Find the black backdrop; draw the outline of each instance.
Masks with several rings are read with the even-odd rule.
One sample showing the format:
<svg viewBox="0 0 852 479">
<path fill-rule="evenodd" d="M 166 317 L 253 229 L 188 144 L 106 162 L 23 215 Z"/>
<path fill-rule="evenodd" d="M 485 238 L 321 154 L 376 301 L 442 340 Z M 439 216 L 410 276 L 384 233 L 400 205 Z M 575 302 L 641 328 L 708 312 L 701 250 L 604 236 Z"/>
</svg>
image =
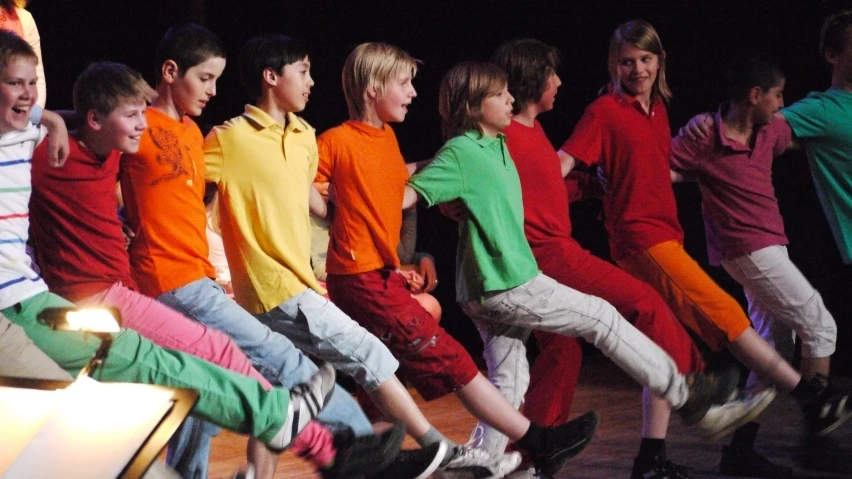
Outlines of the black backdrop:
<svg viewBox="0 0 852 479">
<path fill-rule="evenodd" d="M 73 79 L 91 61 L 108 60 L 126 63 L 140 71 L 153 83 L 152 55 L 157 41 L 170 24 L 187 21 L 203 22 L 225 41 L 230 59 L 215 98 L 198 121 L 205 128 L 238 114 L 247 100 L 239 84 L 235 60 L 242 42 L 260 32 L 281 32 L 300 38 L 308 45 L 316 84 L 304 117 L 321 132 L 347 118 L 339 78 L 344 58 L 352 47 L 364 41 L 383 41 L 399 45 L 424 62 L 414 82 L 419 94 L 405 123 L 395 126 L 404 155 L 412 161 L 429 157 L 441 144 L 436 102 L 440 77 L 455 61 L 485 59 L 502 40 L 529 35 L 559 47 L 564 54 L 563 82 L 554 111 L 540 118 L 555 146 L 561 144 L 607 77 L 605 64 L 608 36 L 620 22 L 641 17 L 656 25 L 667 51 L 667 75 L 675 96 L 669 111 L 674 129 L 696 113 L 715 108 L 724 95 L 724 72 L 730 57 L 743 50 L 757 48 L 774 54 L 788 75 L 786 98 L 789 103 L 811 91 L 828 88 L 829 74 L 817 53 L 820 22 L 827 13 L 849 7 L 851 2 L 803 0 L 786 7 L 778 1 L 564 1 L 425 1 L 399 0 L 395 2 L 311 0 L 287 1 L 71 0 L 32 0 L 30 7 L 40 30 L 48 82 L 48 108 L 70 108 Z M 839 324 L 840 336 L 834 371 L 852 374 L 850 289 L 852 269 L 843 266 L 817 201 L 803 153 L 791 151 L 775 163 L 775 184 L 790 241 L 790 255 L 823 295 Z M 419 248 L 437 256 L 441 287 L 435 292 L 444 307 L 444 326 L 480 357 L 481 345 L 474 328 L 453 303 L 453 266 L 456 235 L 454 225 L 433 211 L 421 211 Z M 676 186 L 676 194 L 688 252 L 707 266 L 699 195 L 694 185 Z M 601 205 L 592 202 L 573 206 L 574 230 L 578 240 L 597 254 L 607 256 L 606 236 L 597 218 Z M 720 269 L 710 268 L 713 277 L 742 301 L 741 289 Z"/>
</svg>

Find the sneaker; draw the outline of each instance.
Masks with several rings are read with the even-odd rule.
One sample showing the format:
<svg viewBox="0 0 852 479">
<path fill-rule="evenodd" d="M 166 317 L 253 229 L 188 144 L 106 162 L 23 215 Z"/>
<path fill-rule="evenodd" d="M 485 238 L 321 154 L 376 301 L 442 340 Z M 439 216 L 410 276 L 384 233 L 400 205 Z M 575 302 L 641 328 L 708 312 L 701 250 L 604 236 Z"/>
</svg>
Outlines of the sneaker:
<svg viewBox="0 0 852 479">
<path fill-rule="evenodd" d="M 540 473 L 546 477 L 552 477 L 562 469 L 569 460 L 581 452 L 590 442 L 597 428 L 600 418 L 596 411 L 591 411 L 579 417 L 560 426 L 546 428 L 546 450 L 533 456 L 533 463 Z"/>
<path fill-rule="evenodd" d="M 284 451 L 302 430 L 323 408 L 331 396 L 335 385 L 335 371 L 330 365 L 326 364 L 305 383 L 296 386 L 290 390 L 290 398 L 285 422 L 281 429 L 267 445 L 271 449 L 277 451 Z"/>
<path fill-rule="evenodd" d="M 683 422 L 687 425 L 692 425 L 698 423 L 713 405 L 726 401 L 735 390 L 739 381 L 739 373 L 735 370 L 728 370 L 722 373 L 691 373 L 686 378 L 689 389 L 689 394 L 686 403 L 677 411 L 681 414 Z"/>
<path fill-rule="evenodd" d="M 234 474 L 233 479 L 255 479 L 256 474 L 254 466 L 249 463 L 244 470 L 240 470 Z"/>
<path fill-rule="evenodd" d="M 321 471 L 322 479 L 351 478 L 362 478 L 369 474 L 374 474 L 387 468 L 397 458 L 406 433 L 402 424 L 398 424 L 381 435 L 372 435 L 357 437 L 348 429 L 344 432 L 334 435 L 334 446 L 337 451 L 332 466 Z"/>
<path fill-rule="evenodd" d="M 749 422 L 760 414 L 772 401 L 776 395 L 775 388 L 768 388 L 754 393 L 743 393 L 733 400 L 722 405 L 712 406 L 698 423 L 698 426 L 708 441 L 716 441 L 729 434 L 739 427 Z"/>
<path fill-rule="evenodd" d="M 483 479 L 487 478 L 496 479 L 504 478 L 508 474 L 514 471 L 520 464 L 522 459 L 520 453 L 512 452 L 495 456 L 481 449 L 476 449 L 465 446 L 456 446 L 455 452 L 448 462 L 441 467 L 437 477 L 444 479 Z"/>
<path fill-rule="evenodd" d="M 810 433 L 815 436 L 823 436 L 833 431 L 852 416 L 852 406 L 849 402 L 849 391 L 838 390 L 833 387 L 826 377 L 818 375 L 810 380 L 820 392 L 815 400 L 801 403 Z"/>
<path fill-rule="evenodd" d="M 635 458 L 631 474 L 630 479 L 689 479 L 688 469 L 682 466 L 676 464 L 659 456 L 654 456 L 650 462 L 640 461 L 639 457 Z"/>
<path fill-rule="evenodd" d="M 765 457 L 758 453 L 751 446 L 724 446 L 719 469 L 721 474 L 728 476 L 770 479 L 789 479 L 793 477 L 793 472 L 792 468 L 772 463 Z"/>
<path fill-rule="evenodd" d="M 420 449 L 400 451 L 394 461 L 383 470 L 379 471 L 375 474 L 365 476 L 370 479 L 425 479 L 438 469 L 447 452 L 447 444 L 442 441 Z"/>
</svg>

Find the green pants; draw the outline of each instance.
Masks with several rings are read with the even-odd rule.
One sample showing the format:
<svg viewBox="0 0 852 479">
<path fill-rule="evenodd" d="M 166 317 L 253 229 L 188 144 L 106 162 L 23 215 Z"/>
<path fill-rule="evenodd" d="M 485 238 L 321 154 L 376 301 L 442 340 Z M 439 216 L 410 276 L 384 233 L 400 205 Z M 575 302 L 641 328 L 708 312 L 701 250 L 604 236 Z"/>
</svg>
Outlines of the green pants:
<svg viewBox="0 0 852 479">
<path fill-rule="evenodd" d="M 114 341 L 104 362 L 94 373 L 94 378 L 107 382 L 125 382 L 151 384 L 192 389 L 198 391 L 199 399 L 193 411 L 194 415 L 227 429 L 240 433 L 249 434 L 267 443 L 284 425 L 289 399 L 289 391 L 282 389 L 265 390 L 256 380 L 224 369 L 188 354 L 161 348 L 132 330 L 124 330 L 114 335 Z M 53 330 L 37 321 L 38 314 L 45 308 L 74 306 L 73 304 L 51 293 L 43 292 L 1 311 L 3 315 L 23 329 L 36 346 L 70 374 L 75 375 L 82 369 L 99 347 L 100 341 L 94 337 L 84 338 L 83 333 Z"/>
</svg>

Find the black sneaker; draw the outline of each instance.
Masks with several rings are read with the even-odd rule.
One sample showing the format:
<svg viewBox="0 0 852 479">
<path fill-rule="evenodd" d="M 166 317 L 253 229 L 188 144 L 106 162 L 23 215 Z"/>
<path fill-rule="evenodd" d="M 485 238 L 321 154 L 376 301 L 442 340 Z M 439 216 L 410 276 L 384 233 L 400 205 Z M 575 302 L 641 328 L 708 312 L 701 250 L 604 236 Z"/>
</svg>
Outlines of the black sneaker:
<svg viewBox="0 0 852 479">
<path fill-rule="evenodd" d="M 431 475 L 440 465 L 446 454 L 448 445 L 442 441 L 420 449 L 400 451 L 395 460 L 389 466 L 375 474 L 366 476 L 371 479 L 425 479 Z"/>
<path fill-rule="evenodd" d="M 816 399 L 809 401 L 804 401 L 800 403 L 805 416 L 810 434 L 817 436 L 823 436 L 833 431 L 852 416 L 852 405 L 849 401 L 849 391 L 835 389 L 826 377 L 818 375 L 810 380 L 819 392 Z"/>
<path fill-rule="evenodd" d="M 374 474 L 387 468 L 396 459 L 405 436 L 405 430 L 402 425 L 398 424 L 383 434 L 355 437 L 350 430 L 334 435 L 334 446 L 337 452 L 331 467 L 320 472 L 324 479 L 348 478 L 354 479 L 363 478 L 370 474 Z"/>
<path fill-rule="evenodd" d="M 670 461 L 660 456 L 654 456 L 651 460 L 635 458 L 630 478 L 633 479 L 690 479 L 687 468 L 677 465 Z"/>
<path fill-rule="evenodd" d="M 534 455 L 533 460 L 534 465 L 544 477 L 552 477 L 562 469 L 569 460 L 581 452 L 590 442 L 598 426 L 600 418 L 596 411 L 591 411 L 579 417 L 560 426 L 545 428 L 546 447 L 544 451 Z"/>
<path fill-rule="evenodd" d="M 793 477 L 793 470 L 788 467 L 772 463 L 765 457 L 758 453 L 751 446 L 724 446 L 719 469 L 720 473 L 727 476 L 772 479 L 789 479 Z"/>
<path fill-rule="evenodd" d="M 686 378 L 689 389 L 688 401 L 677 411 L 681 414 L 684 424 L 691 425 L 698 423 L 713 405 L 726 402 L 735 392 L 739 381 L 739 373 L 733 368 L 720 373 L 691 373 Z"/>
</svg>

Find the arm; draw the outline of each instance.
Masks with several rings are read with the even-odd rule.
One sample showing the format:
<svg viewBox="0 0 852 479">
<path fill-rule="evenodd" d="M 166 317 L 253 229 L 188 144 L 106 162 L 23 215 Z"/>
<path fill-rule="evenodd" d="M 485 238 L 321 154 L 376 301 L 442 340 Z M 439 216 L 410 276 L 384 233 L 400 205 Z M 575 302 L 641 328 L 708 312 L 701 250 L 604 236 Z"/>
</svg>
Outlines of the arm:
<svg viewBox="0 0 852 479">
<path fill-rule="evenodd" d="M 314 184 L 312 184 L 309 193 L 309 210 L 312 215 L 322 219 L 325 219 L 328 214 L 328 208 L 326 202 L 317 188 Z"/>
<path fill-rule="evenodd" d="M 576 164 L 576 160 L 573 156 L 561 149 L 557 153 L 560 159 L 561 171 L 563 178 L 567 177 Z"/>
<path fill-rule="evenodd" d="M 711 113 L 700 113 L 689 120 L 687 124 L 679 130 L 678 137 L 685 137 L 694 141 L 702 141 L 707 139 L 712 133 L 715 125 L 715 121 Z"/>
<path fill-rule="evenodd" d="M 44 109 L 41 116 L 40 124 L 44 126 L 48 132 L 48 156 L 50 165 L 54 167 L 59 167 L 63 166 L 68 157 L 70 150 L 68 132 L 66 125 L 62 118 L 58 114 Z"/>
<path fill-rule="evenodd" d="M 416 203 L 420 198 L 419 193 L 412 188 L 406 184 L 405 188 L 403 201 L 402 205 L 402 209 L 408 209 L 416 205 Z"/>
<path fill-rule="evenodd" d="M 427 166 L 431 163 L 432 159 L 423 160 L 418 162 L 410 163 L 406 163 L 406 167 L 408 170 L 410 176 L 415 174 Z"/>
</svg>

